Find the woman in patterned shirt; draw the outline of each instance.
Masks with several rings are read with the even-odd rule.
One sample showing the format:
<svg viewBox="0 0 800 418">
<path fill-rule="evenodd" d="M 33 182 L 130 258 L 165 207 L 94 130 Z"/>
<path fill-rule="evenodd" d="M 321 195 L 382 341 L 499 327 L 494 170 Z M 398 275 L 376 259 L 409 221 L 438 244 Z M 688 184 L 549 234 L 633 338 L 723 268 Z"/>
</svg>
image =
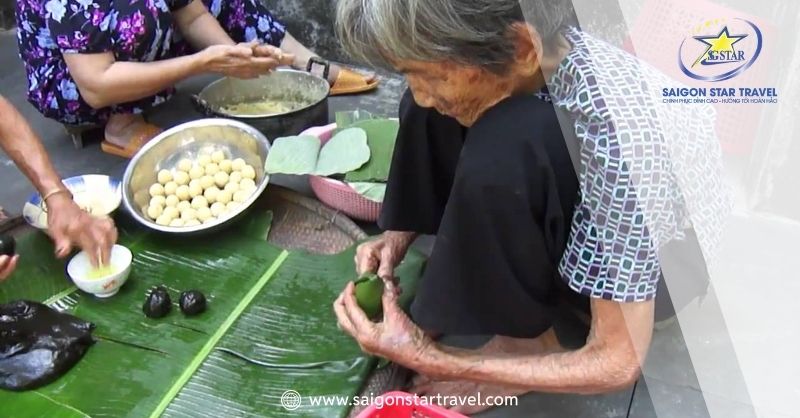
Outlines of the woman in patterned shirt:
<svg viewBox="0 0 800 418">
<path fill-rule="evenodd" d="M 198 73 L 214 73 L 241 78 L 254 78 L 281 64 L 303 69 L 314 54 L 287 33 L 285 28 L 258 0 L 18 0 L 16 12 L 20 55 L 27 71 L 29 101 L 45 116 L 69 125 L 105 125 L 104 151 L 128 158 L 148 140 L 160 132 L 159 128 L 144 122 L 141 114 L 145 109 L 163 103 L 174 93 L 173 84 Z M 335 90 L 340 81 L 351 83 L 360 76 L 339 67 L 331 67 L 330 79 Z M 375 85 L 368 78 L 363 85 Z"/>
<path fill-rule="evenodd" d="M 333 305 L 341 328 L 355 338 L 365 350 L 416 370 L 421 376 L 414 391 L 428 395 L 500 394 L 542 392 L 600 393 L 627 387 L 637 380 L 650 343 L 665 254 L 678 243 L 689 249 L 699 261 L 698 275 L 677 283 L 683 294 L 697 295 L 704 290 L 705 261 L 712 257 L 727 202 L 721 191 L 719 146 L 705 108 L 657 107 L 657 85 L 668 85 L 667 79 L 635 58 L 573 27 L 574 13 L 569 0 L 339 0 L 337 29 L 347 51 L 366 62 L 391 66 L 405 75 L 411 89 L 401 106 L 401 127 L 380 224 L 386 233 L 359 248 L 356 259 L 358 272 L 377 271 L 387 282 L 382 323 L 370 322 L 356 304 L 351 283 Z M 397 290 L 389 279 L 413 240 L 420 232 L 438 237 L 409 317 L 396 305 Z M 583 348 L 571 351 L 561 347 L 553 330 L 557 303 L 567 301 L 591 315 L 591 330 Z M 487 345 L 475 351 L 454 350 L 430 338 L 440 333 L 496 335 Z M 461 412 L 476 412 L 466 405 Z"/>
</svg>

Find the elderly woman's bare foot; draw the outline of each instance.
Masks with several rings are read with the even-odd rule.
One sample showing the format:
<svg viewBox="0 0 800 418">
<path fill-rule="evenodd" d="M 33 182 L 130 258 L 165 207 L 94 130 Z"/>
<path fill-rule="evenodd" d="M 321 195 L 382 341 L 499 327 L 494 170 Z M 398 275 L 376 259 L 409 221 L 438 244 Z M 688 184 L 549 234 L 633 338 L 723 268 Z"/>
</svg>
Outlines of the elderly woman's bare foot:
<svg viewBox="0 0 800 418">
<path fill-rule="evenodd" d="M 493 408 L 494 406 L 509 405 L 504 397 L 514 397 L 522 395 L 530 391 L 524 388 L 475 382 L 463 380 L 438 380 L 422 375 L 418 375 L 413 379 L 410 391 L 420 396 L 429 397 L 430 400 L 443 402 L 443 406 L 462 414 L 471 415 Z M 537 354 L 544 354 L 564 351 L 553 330 L 549 330 L 539 337 L 531 339 L 522 339 L 500 336 L 496 336 L 483 346 L 475 350 L 446 349 L 455 353 L 459 352 L 490 357 L 510 357 Z M 451 405 L 458 399 L 468 399 L 471 395 L 477 400 L 480 395 L 481 405 L 460 404 L 456 406 Z M 487 397 L 491 397 L 493 402 L 486 402 Z"/>
</svg>

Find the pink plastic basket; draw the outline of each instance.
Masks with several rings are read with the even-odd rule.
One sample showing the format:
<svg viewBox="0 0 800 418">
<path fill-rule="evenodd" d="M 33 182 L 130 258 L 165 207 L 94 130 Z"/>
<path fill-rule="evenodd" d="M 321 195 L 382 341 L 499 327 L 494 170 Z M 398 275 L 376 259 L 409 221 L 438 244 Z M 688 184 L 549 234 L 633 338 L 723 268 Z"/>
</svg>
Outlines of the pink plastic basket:
<svg viewBox="0 0 800 418">
<path fill-rule="evenodd" d="M 360 413 L 356 418 L 467 418 L 466 416 L 453 412 L 437 406 L 427 405 L 417 405 L 418 402 L 414 402 L 415 395 L 403 392 L 390 392 L 379 397 L 382 407 L 378 409 L 378 405 L 373 405 Z"/>
<path fill-rule="evenodd" d="M 327 205 L 351 217 L 361 221 L 374 222 L 378 220 L 381 210 L 382 204 L 365 198 L 344 182 L 319 176 L 310 176 L 309 181 L 311 187 L 318 199 Z M 319 137 L 323 144 L 332 137 L 337 126 L 335 123 L 330 125 L 319 127 L 314 127 L 305 131 L 300 135 L 311 135 Z"/>
</svg>

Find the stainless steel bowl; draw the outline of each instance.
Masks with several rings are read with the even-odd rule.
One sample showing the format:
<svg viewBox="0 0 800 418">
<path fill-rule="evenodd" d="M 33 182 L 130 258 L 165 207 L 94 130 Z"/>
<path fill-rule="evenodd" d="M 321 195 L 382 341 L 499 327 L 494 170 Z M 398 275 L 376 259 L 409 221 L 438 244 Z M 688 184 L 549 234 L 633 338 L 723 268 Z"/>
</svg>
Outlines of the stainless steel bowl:
<svg viewBox="0 0 800 418">
<path fill-rule="evenodd" d="M 269 178 L 264 169 L 270 146 L 266 137 L 253 127 L 241 122 L 224 119 L 202 119 L 177 126 L 162 133 L 152 140 L 136 154 L 129 164 L 124 175 L 122 187 L 124 204 L 129 213 L 142 225 L 157 231 L 173 234 L 194 234 L 218 230 L 241 216 L 254 203 L 267 187 Z M 182 158 L 195 159 L 199 154 L 212 152 L 222 150 L 233 159 L 241 158 L 255 168 L 257 190 L 248 200 L 235 210 L 214 222 L 192 227 L 171 227 L 158 225 L 146 216 L 145 209 L 150 200 L 149 189 L 151 185 L 157 182 L 157 173 L 163 169 L 174 169 Z"/>
<path fill-rule="evenodd" d="M 328 121 L 328 99 L 330 87 L 326 80 L 306 72 L 282 69 L 256 79 L 246 80 L 223 78 L 213 82 L 192 99 L 197 110 L 206 117 L 224 117 L 244 122 L 251 125 L 272 139 L 289 135 L 294 135 L 312 126 L 326 125 Z M 226 113 L 223 109 L 229 105 L 265 100 L 266 99 L 292 104 L 292 110 L 286 113 L 254 115 L 239 115 Z"/>
</svg>

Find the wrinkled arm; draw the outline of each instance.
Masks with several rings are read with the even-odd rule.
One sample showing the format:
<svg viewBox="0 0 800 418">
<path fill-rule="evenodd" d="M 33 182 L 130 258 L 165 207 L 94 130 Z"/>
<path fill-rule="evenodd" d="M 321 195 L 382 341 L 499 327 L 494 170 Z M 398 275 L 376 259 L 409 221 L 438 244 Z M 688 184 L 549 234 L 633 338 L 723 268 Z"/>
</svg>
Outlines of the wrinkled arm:
<svg viewBox="0 0 800 418">
<path fill-rule="evenodd" d="M 586 345 L 580 350 L 542 355 L 503 357 L 488 357 L 459 350 L 446 350 L 433 345 L 421 356 L 419 365 L 412 365 L 416 370 L 433 378 L 471 380 L 524 388 L 531 391 L 563 393 L 597 394 L 623 389 L 635 383 L 640 374 L 640 366 L 644 361 L 652 336 L 654 302 L 626 304 L 601 300 L 592 300 L 592 327 Z"/>
<path fill-rule="evenodd" d="M 173 12 L 177 27 L 190 44 L 198 51 L 213 45 L 234 45 L 235 43 L 211 14 L 201 0 L 195 0 L 185 7 Z"/>
<path fill-rule="evenodd" d="M 16 165 L 40 193 L 46 193 L 63 187 L 60 177 L 53 166 L 41 141 L 21 114 L 4 98 L 0 95 L 0 146 L 9 156 Z"/>
</svg>

